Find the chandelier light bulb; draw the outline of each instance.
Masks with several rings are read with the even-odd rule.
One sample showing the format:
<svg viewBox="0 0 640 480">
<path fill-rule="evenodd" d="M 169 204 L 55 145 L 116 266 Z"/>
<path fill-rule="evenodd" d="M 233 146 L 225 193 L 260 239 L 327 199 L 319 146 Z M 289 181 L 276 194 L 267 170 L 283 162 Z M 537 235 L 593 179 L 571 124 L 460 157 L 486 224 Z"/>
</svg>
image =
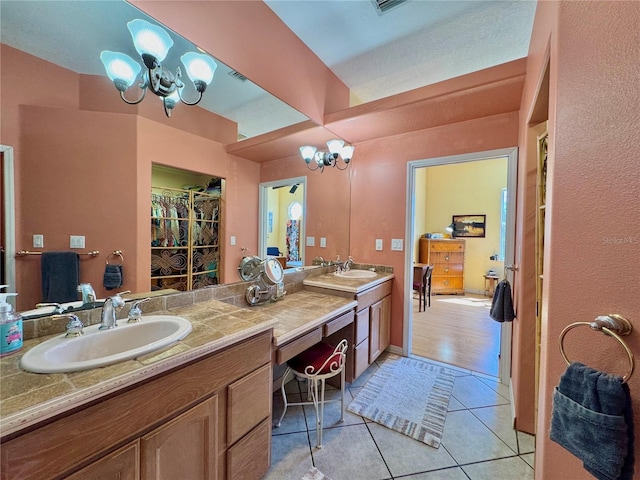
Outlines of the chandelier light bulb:
<svg viewBox="0 0 640 480">
<path fill-rule="evenodd" d="M 206 85 L 210 84 L 213 78 L 217 65 L 210 56 L 193 52 L 189 52 L 182 55 L 181 59 L 189 77 L 194 83 L 198 82 L 202 82 Z"/>
<path fill-rule="evenodd" d="M 100 58 L 105 68 L 108 77 L 115 83 L 118 81 L 122 82 L 126 88 L 130 87 L 138 76 L 141 70 L 141 66 L 137 62 L 127 55 L 122 53 L 109 51 L 105 51 L 101 52 Z"/>
<path fill-rule="evenodd" d="M 148 55 L 153 56 L 157 62 L 162 62 L 166 57 L 169 50 L 173 45 L 173 40 L 163 29 L 144 20 L 138 19 L 126 23 L 131 34 L 135 48 L 141 56 Z"/>
</svg>

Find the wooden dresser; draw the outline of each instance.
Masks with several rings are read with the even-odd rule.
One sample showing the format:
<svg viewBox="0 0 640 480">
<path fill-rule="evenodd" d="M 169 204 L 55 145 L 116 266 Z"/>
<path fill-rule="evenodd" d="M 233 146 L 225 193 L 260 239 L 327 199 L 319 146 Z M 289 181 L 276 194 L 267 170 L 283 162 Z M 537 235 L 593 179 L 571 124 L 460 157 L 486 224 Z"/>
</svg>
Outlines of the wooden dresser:
<svg viewBox="0 0 640 480">
<path fill-rule="evenodd" d="M 422 237 L 419 240 L 419 263 L 434 264 L 431 282 L 431 290 L 432 294 L 464 294 L 464 263 L 465 239 L 430 239 Z"/>
</svg>

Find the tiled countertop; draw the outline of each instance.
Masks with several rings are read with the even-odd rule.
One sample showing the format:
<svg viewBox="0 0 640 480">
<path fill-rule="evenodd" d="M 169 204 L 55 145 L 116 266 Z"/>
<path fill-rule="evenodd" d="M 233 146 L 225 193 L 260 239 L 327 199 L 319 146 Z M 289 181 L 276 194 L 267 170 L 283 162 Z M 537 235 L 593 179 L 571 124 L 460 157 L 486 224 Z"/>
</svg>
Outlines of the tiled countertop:
<svg viewBox="0 0 640 480">
<path fill-rule="evenodd" d="M 296 290 L 277 302 L 251 307 L 243 307 L 217 300 L 206 300 L 187 305 L 173 304 L 174 308 L 149 312 L 155 314 L 170 314 L 184 317 L 192 323 L 192 331 L 186 338 L 166 349 L 127 361 L 104 367 L 74 373 L 36 374 L 23 371 L 19 368 L 19 360 L 24 352 L 52 336 L 48 336 L 25 340 L 22 352 L 0 359 L 0 435 L 4 437 L 30 426 L 123 389 L 270 329 L 274 330 L 273 344 L 277 347 L 356 307 L 355 294 L 394 278 L 392 273 L 386 270 L 372 278 L 349 278 L 337 276 L 331 273 L 305 277 L 303 285 L 336 291 L 336 295 L 314 290 Z"/>
<path fill-rule="evenodd" d="M 351 278 L 331 273 L 327 273 L 322 275 L 310 276 L 304 279 L 303 285 L 316 287 L 345 292 L 350 292 L 356 294 L 389 280 L 394 279 L 394 273 L 386 272 L 377 272 L 375 277 L 367 278 Z"/>
<path fill-rule="evenodd" d="M 179 315 L 192 322 L 192 331 L 186 338 L 165 350 L 109 366 L 80 372 L 52 374 L 35 374 L 20 370 L 18 364 L 22 353 L 50 337 L 43 337 L 25 341 L 23 352 L 0 359 L 0 375 L 2 383 L 0 391 L 0 433 L 3 437 L 46 419 L 105 396 L 267 330 L 273 328 L 275 346 L 281 344 L 354 307 L 357 302 L 347 298 L 302 290 L 286 296 L 277 302 L 249 308 L 243 308 L 216 300 L 211 300 L 152 313 Z"/>
</svg>

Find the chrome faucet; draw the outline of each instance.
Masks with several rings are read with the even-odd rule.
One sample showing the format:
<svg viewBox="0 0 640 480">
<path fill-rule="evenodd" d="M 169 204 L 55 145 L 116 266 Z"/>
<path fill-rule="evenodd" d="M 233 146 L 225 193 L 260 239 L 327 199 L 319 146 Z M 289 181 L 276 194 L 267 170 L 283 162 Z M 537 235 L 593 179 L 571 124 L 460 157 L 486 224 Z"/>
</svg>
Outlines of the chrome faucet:
<svg viewBox="0 0 640 480">
<path fill-rule="evenodd" d="M 140 322 L 142 314 L 142 310 L 141 310 L 139 305 L 151 299 L 152 298 L 148 297 L 143 299 L 135 301 L 132 305 L 129 312 L 128 317 L 128 323 L 135 323 Z"/>
<path fill-rule="evenodd" d="M 66 332 L 65 337 L 77 337 L 83 334 L 84 325 L 80 319 L 74 314 L 60 314 L 52 316 L 52 319 L 67 318 L 68 322 L 66 325 Z"/>
<path fill-rule="evenodd" d="M 322 256 L 317 256 L 313 259 L 312 264 L 313 265 L 325 266 L 325 262 Z"/>
<path fill-rule="evenodd" d="M 343 272 L 347 272 L 352 269 L 351 268 L 355 262 L 353 261 L 353 257 L 352 259 L 350 254 L 349 257 L 346 262 L 342 265 L 342 270 Z"/>
<path fill-rule="evenodd" d="M 125 300 L 118 294 L 111 297 L 109 297 L 105 300 L 102 308 L 100 330 L 103 330 L 115 328 L 117 326 L 116 319 L 116 311 L 125 305 Z"/>
<path fill-rule="evenodd" d="M 90 283 L 84 283 L 79 285 L 77 289 L 82 295 L 82 299 L 83 305 L 96 303 L 96 295 L 94 290 Z"/>
<path fill-rule="evenodd" d="M 60 314 L 64 313 L 65 309 L 65 308 L 60 305 L 59 303 L 52 302 L 48 302 L 46 303 L 39 303 L 35 305 L 36 309 L 50 306 L 55 307 L 53 313 L 56 314 Z"/>
</svg>

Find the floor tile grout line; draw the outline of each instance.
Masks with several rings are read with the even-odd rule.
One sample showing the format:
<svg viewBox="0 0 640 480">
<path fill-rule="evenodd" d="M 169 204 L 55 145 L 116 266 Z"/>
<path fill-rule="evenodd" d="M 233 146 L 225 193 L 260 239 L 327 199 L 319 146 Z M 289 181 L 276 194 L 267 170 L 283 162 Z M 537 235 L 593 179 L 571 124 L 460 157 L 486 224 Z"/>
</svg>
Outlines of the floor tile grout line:
<svg viewBox="0 0 640 480">
<path fill-rule="evenodd" d="M 367 425 L 366 420 L 364 424 L 370 436 L 379 453 L 388 472 L 391 480 L 394 480 L 395 477 L 394 477 L 380 448 L 377 442 L 376 441 L 374 436 L 370 429 L 368 423 Z"/>
<path fill-rule="evenodd" d="M 474 409 L 468 409 L 469 413 L 470 413 L 483 425 L 499 440 L 516 455 L 519 455 L 517 451 L 515 451 L 488 425 L 472 411 Z M 516 443 L 517 441 L 517 433 L 516 435 Z M 485 407 L 477 407 L 480 408 L 487 408 Z M 514 430 L 513 429 L 514 433 L 516 432 L 515 428 Z M 517 448 L 517 442 L 516 444 L 516 450 Z"/>
</svg>

